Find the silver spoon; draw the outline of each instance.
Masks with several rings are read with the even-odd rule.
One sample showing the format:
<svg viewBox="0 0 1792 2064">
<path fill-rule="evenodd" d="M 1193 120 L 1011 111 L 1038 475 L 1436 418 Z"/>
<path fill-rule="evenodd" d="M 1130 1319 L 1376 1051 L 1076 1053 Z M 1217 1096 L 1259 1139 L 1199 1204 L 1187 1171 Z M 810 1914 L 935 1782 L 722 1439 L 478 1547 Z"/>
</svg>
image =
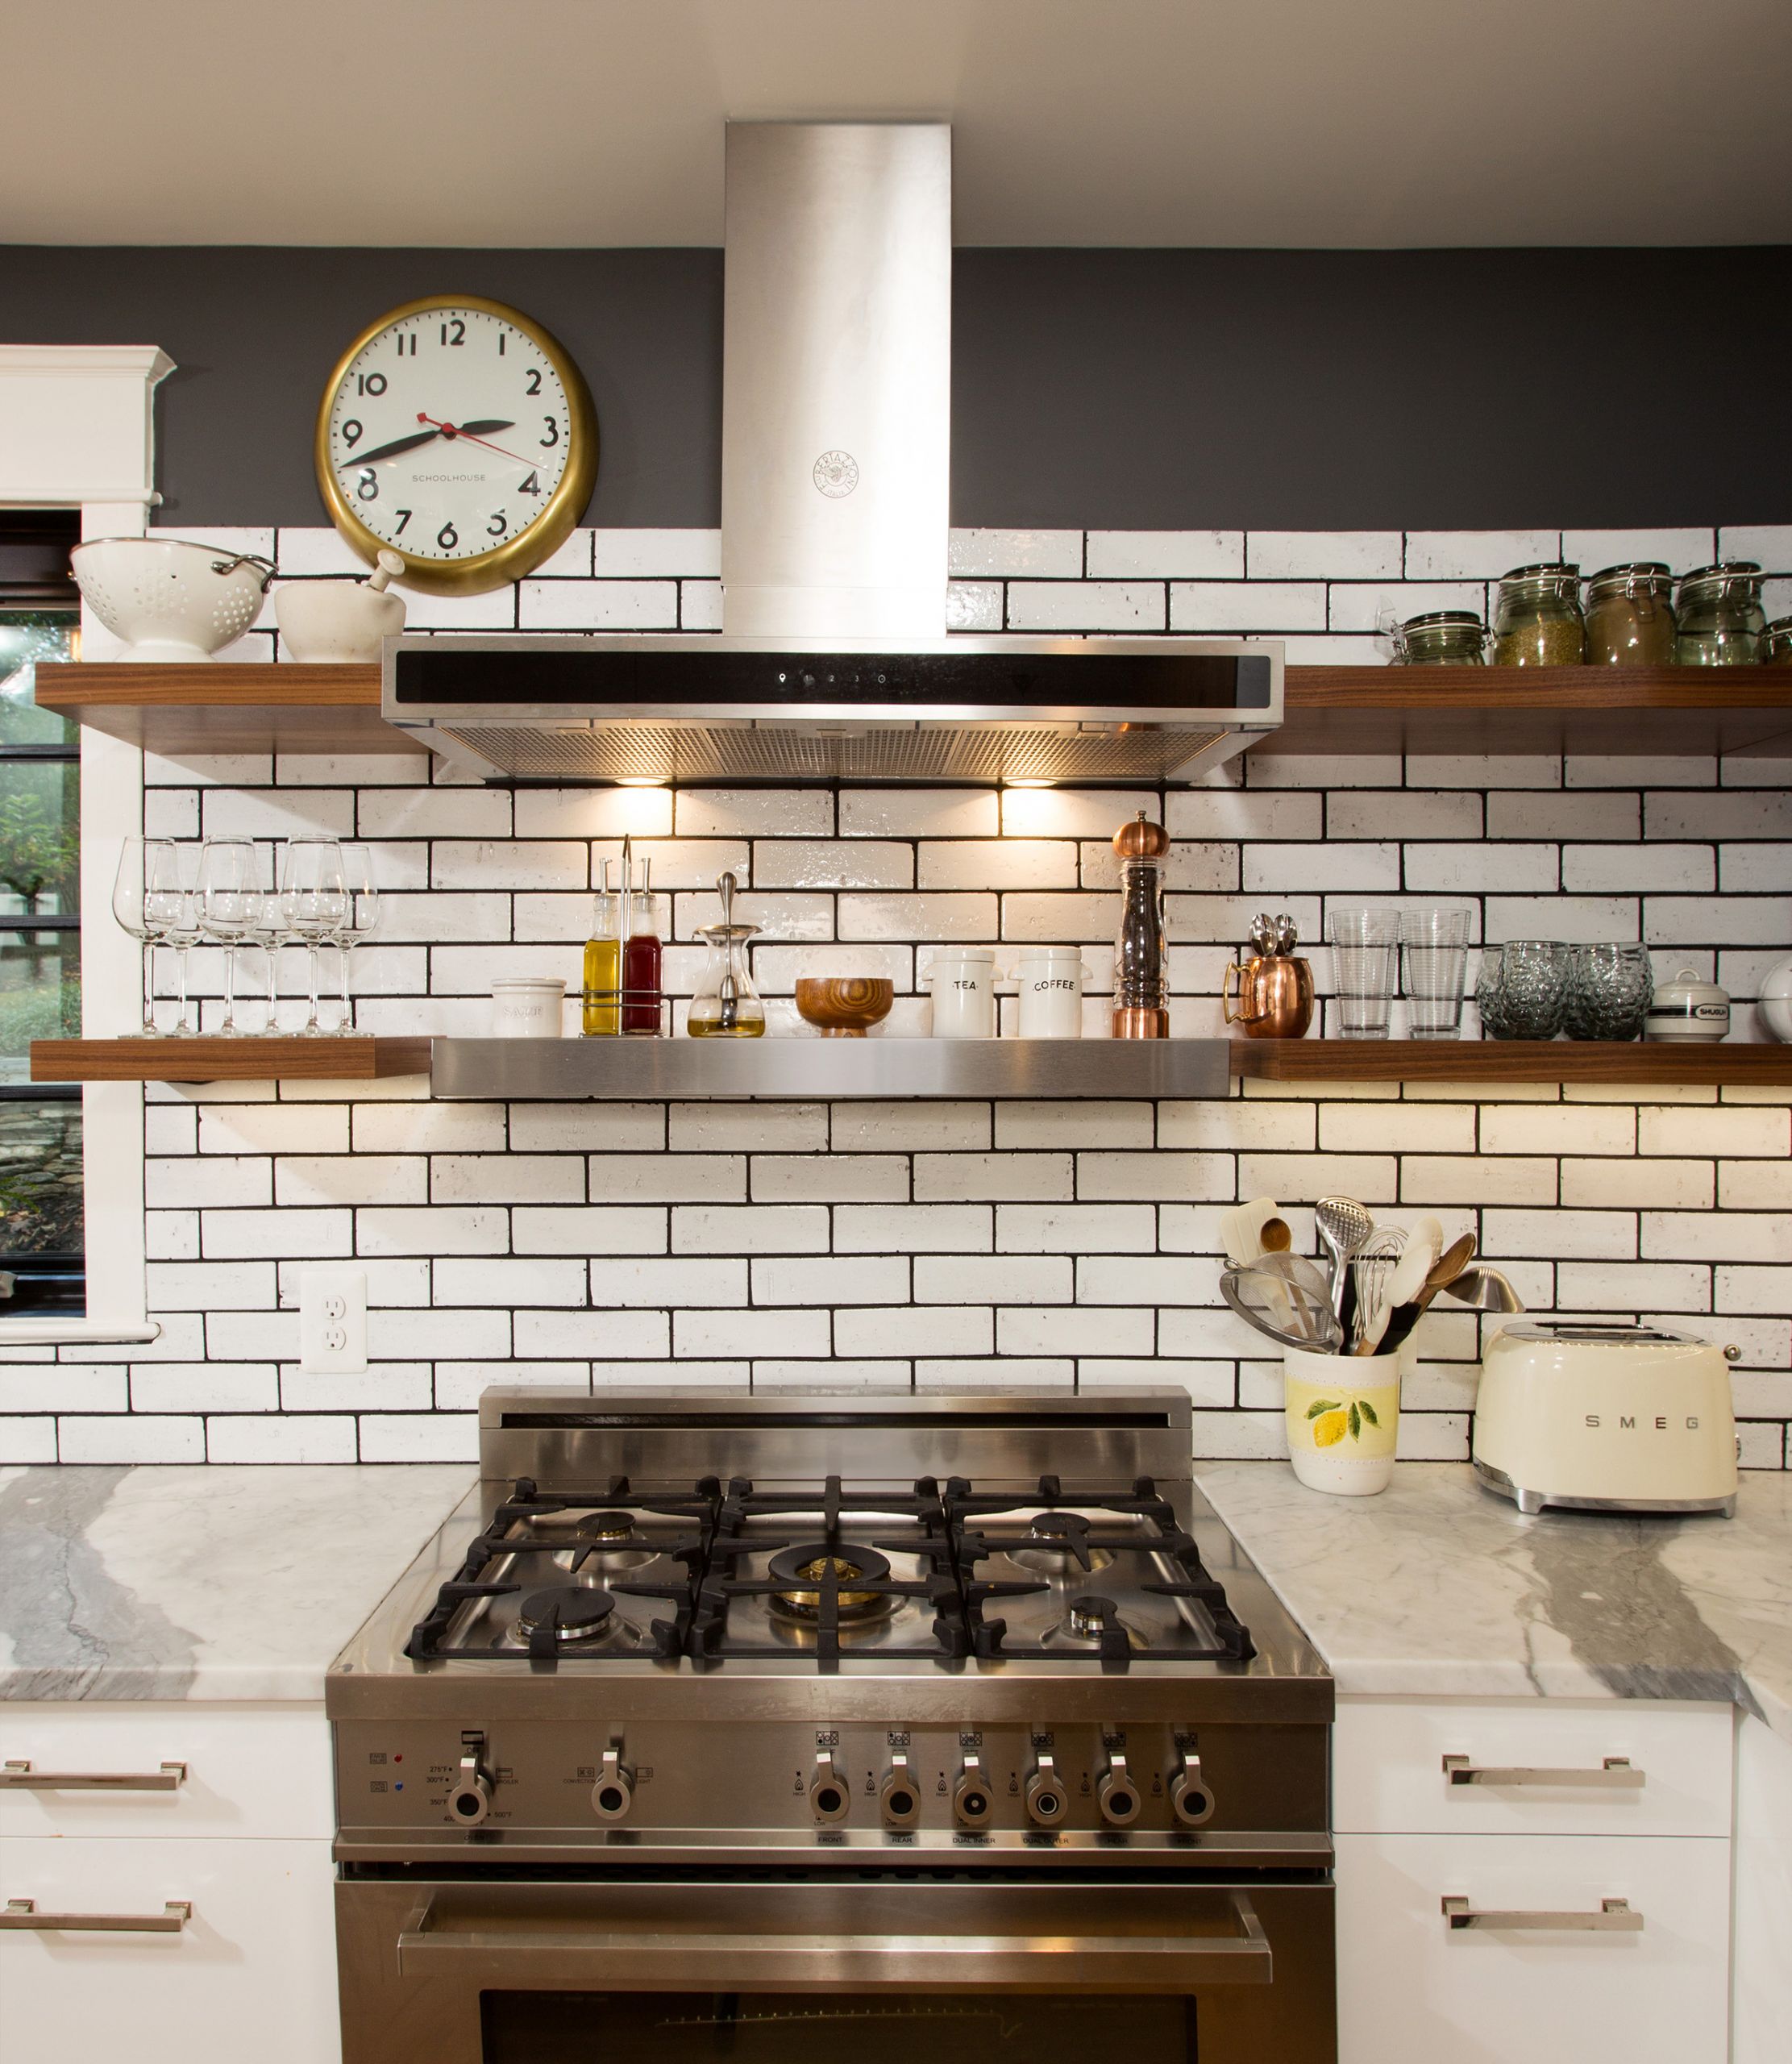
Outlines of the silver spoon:
<svg viewBox="0 0 1792 2064">
<path fill-rule="evenodd" d="M 1374 1229 L 1372 1216 L 1361 1203 L 1345 1198 L 1321 1198 L 1315 1206 L 1316 1230 L 1333 1263 L 1330 1290 L 1331 1307 L 1341 1327 L 1345 1292 L 1349 1286 L 1349 1263 L 1371 1237 Z"/>
</svg>

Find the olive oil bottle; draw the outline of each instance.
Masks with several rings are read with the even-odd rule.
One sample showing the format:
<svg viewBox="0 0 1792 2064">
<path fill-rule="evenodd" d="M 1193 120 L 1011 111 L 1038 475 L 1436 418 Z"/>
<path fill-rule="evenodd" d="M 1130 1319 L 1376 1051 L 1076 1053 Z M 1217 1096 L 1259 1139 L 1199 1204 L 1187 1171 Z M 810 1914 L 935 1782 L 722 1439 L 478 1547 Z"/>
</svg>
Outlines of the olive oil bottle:
<svg viewBox="0 0 1792 2064">
<path fill-rule="evenodd" d="M 584 1036 L 614 1036 L 621 1033 L 620 997 L 622 984 L 622 906 L 627 901 L 611 890 L 610 860 L 600 863 L 600 891 L 594 897 L 590 934 L 584 952 L 582 1028 Z"/>
</svg>

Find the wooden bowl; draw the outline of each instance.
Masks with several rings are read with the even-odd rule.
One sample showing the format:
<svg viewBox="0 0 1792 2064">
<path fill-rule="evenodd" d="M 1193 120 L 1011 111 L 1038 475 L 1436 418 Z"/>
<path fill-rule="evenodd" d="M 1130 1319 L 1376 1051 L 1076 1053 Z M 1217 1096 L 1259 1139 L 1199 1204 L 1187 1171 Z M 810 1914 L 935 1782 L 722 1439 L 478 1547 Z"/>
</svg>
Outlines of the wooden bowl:
<svg viewBox="0 0 1792 2064">
<path fill-rule="evenodd" d="M 795 988 L 798 1012 L 805 1021 L 819 1028 L 822 1037 L 863 1038 L 868 1028 L 881 1021 L 890 1011 L 893 1000 L 893 984 L 889 980 L 872 978 L 799 978 Z"/>
</svg>

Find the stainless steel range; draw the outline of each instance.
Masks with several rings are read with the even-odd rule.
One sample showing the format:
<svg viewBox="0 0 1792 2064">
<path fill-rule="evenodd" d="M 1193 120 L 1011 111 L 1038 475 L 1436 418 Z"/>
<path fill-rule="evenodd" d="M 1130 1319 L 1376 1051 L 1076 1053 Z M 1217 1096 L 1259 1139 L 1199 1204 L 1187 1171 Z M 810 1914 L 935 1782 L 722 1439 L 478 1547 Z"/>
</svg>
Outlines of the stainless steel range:
<svg viewBox="0 0 1792 2064">
<path fill-rule="evenodd" d="M 1333 1689 L 1322 1663 L 1192 1484 L 1191 1405 L 1184 1392 L 1090 1397 L 676 1395 L 604 1397 L 501 1389 L 481 1402 L 481 1479 L 331 1671 L 339 1821 L 338 1916 L 346 2064 L 501 2064 L 547 2055 L 627 2064 L 728 2057 L 744 2064 L 909 2058 L 924 2041 L 942 2064 L 1005 2055 L 1037 2064 L 1118 2052 L 1140 2064 L 1313 2064 L 1335 2058 L 1328 1739 Z"/>
</svg>

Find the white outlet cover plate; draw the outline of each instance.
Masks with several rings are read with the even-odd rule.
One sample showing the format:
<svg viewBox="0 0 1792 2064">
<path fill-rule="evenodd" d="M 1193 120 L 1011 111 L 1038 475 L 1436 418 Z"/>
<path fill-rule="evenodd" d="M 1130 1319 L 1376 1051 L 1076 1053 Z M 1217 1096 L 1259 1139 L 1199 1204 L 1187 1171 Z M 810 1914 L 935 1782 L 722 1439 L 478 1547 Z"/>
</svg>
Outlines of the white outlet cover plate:
<svg viewBox="0 0 1792 2064">
<path fill-rule="evenodd" d="M 314 1267 L 300 1271 L 301 1371 L 313 1375 L 364 1373 L 368 1366 L 365 1272 L 358 1269 Z"/>
</svg>

